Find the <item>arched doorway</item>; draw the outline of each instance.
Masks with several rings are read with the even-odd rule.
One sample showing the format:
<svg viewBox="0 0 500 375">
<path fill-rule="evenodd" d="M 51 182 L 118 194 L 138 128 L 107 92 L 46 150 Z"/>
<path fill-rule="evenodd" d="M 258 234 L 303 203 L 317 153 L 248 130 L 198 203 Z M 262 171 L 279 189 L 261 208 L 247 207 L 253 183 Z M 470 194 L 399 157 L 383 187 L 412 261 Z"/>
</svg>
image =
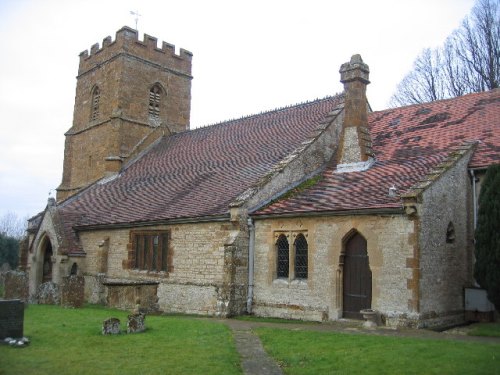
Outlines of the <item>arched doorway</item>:
<svg viewBox="0 0 500 375">
<path fill-rule="evenodd" d="M 43 256 L 42 266 L 41 281 L 43 283 L 47 282 L 52 281 L 52 271 L 53 267 L 52 260 L 53 252 L 52 245 L 49 238 L 45 236 L 41 249 L 41 256 Z"/>
<path fill-rule="evenodd" d="M 345 243 L 344 251 L 343 270 L 343 317 L 353 319 L 363 319 L 360 310 L 371 308 L 372 286 L 372 276 L 369 264 L 369 260 L 367 252 L 367 241 L 360 233 L 354 232 Z"/>
</svg>

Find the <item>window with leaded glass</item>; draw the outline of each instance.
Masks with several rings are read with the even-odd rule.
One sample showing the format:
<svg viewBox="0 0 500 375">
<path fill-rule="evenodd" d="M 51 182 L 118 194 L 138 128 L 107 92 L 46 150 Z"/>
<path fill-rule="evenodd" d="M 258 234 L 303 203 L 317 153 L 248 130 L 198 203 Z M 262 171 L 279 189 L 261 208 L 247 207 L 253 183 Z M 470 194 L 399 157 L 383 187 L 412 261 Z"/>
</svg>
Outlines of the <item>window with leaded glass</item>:
<svg viewBox="0 0 500 375">
<path fill-rule="evenodd" d="M 161 97 L 162 91 L 160 86 L 158 85 L 154 85 L 151 89 L 149 95 L 149 118 L 152 120 L 159 120 L 160 116 L 160 109 Z"/>
<path fill-rule="evenodd" d="M 98 86 L 94 87 L 94 88 L 92 92 L 91 111 L 91 116 L 90 120 L 93 121 L 98 120 L 100 115 L 99 107 L 100 101 L 100 94 L 101 96 L 100 90 Z"/>
<path fill-rule="evenodd" d="M 278 238 L 276 243 L 277 253 L 277 278 L 288 278 L 289 274 L 289 243 L 286 236 L 282 233 Z"/>
<path fill-rule="evenodd" d="M 306 239 L 303 234 L 299 234 L 296 238 L 294 243 L 295 251 L 295 263 L 294 267 L 295 273 L 295 278 L 307 279 L 308 275 L 308 244 Z"/>
<path fill-rule="evenodd" d="M 169 235 L 168 231 L 162 231 L 160 232 L 137 232 L 133 233 L 133 241 L 132 243 L 135 257 L 134 268 L 139 270 L 156 271 L 168 271 L 168 255 Z"/>
</svg>

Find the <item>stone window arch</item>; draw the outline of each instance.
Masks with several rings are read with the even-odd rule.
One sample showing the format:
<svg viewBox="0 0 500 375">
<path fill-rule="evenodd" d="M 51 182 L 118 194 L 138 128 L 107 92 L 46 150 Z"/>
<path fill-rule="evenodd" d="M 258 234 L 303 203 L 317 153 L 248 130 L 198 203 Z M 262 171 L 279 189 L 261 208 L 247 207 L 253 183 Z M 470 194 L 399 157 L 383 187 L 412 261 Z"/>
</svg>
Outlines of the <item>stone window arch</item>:
<svg viewBox="0 0 500 375">
<path fill-rule="evenodd" d="M 293 229 L 289 231 L 280 231 L 274 233 L 275 243 L 275 251 L 276 267 L 273 277 L 280 279 L 287 279 L 289 282 L 295 279 L 304 280 L 308 278 L 308 270 L 309 266 L 308 258 L 309 250 L 308 252 L 307 231 L 303 230 L 294 231 Z"/>
<path fill-rule="evenodd" d="M 90 121 L 95 121 L 99 119 L 100 117 L 100 102 L 101 92 L 100 87 L 96 85 L 92 90 L 91 99 L 91 112 Z"/>
</svg>

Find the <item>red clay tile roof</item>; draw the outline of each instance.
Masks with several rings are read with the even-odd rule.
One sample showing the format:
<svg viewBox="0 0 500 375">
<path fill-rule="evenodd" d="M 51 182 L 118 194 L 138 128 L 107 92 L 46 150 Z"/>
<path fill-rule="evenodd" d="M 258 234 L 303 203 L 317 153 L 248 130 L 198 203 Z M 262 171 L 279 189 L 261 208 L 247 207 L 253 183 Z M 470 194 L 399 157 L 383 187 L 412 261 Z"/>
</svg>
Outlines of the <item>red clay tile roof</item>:
<svg viewBox="0 0 500 375">
<path fill-rule="evenodd" d="M 67 225 L 75 226 L 154 222 L 172 219 L 209 217 L 227 215 L 230 202 L 255 183 L 277 163 L 299 146 L 316 128 L 330 111 L 343 101 L 343 96 L 339 95 L 319 100 L 190 131 L 163 138 L 145 154 L 122 171 L 117 178 L 106 183 L 97 183 L 61 204 L 61 216 Z"/>
<path fill-rule="evenodd" d="M 294 214 L 310 212 L 376 209 L 402 207 L 401 199 L 388 197 L 388 188 L 394 185 L 398 190 L 398 194 L 403 194 L 438 164 L 444 160 L 452 149 L 461 145 L 468 141 L 480 141 L 469 164 L 470 168 L 480 168 L 500 162 L 500 89 L 487 92 L 468 95 L 452 99 L 376 112 L 369 114 L 369 124 L 376 160 L 375 164 L 367 171 L 346 173 L 334 173 L 336 165 L 332 162 L 322 174 L 322 180 L 314 186 L 289 198 L 278 201 L 258 211 L 255 215 Z"/>
</svg>

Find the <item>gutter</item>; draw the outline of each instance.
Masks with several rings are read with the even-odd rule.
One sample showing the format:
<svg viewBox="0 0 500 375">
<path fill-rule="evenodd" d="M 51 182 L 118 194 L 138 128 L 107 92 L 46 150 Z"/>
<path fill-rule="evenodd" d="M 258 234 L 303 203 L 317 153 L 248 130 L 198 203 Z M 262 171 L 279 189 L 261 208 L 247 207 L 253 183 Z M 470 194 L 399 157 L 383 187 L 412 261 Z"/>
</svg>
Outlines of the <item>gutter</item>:
<svg viewBox="0 0 500 375">
<path fill-rule="evenodd" d="M 310 217 L 339 216 L 354 215 L 403 215 L 405 212 L 403 207 L 396 207 L 392 208 L 383 208 L 365 209 L 345 210 L 333 211 L 311 212 L 280 213 L 266 214 L 261 214 L 253 213 L 249 215 L 256 219 L 279 218 Z"/>
<path fill-rule="evenodd" d="M 249 237 L 249 245 L 248 262 L 249 266 L 248 271 L 248 283 L 247 304 L 247 313 L 250 314 L 252 313 L 253 289 L 254 285 L 254 264 L 255 242 L 255 227 L 252 218 L 248 218 L 247 225 L 248 223 Z"/>
<path fill-rule="evenodd" d="M 73 226 L 73 229 L 80 231 L 84 231 L 98 229 L 115 229 L 132 228 L 153 226 L 160 225 L 187 224 L 191 223 L 210 222 L 222 222 L 229 221 L 230 219 L 229 215 L 221 215 L 219 216 L 209 216 L 189 218 L 182 218 L 162 220 L 153 221 L 145 222 L 130 222 L 118 223 L 102 224 L 80 225 Z"/>
</svg>

